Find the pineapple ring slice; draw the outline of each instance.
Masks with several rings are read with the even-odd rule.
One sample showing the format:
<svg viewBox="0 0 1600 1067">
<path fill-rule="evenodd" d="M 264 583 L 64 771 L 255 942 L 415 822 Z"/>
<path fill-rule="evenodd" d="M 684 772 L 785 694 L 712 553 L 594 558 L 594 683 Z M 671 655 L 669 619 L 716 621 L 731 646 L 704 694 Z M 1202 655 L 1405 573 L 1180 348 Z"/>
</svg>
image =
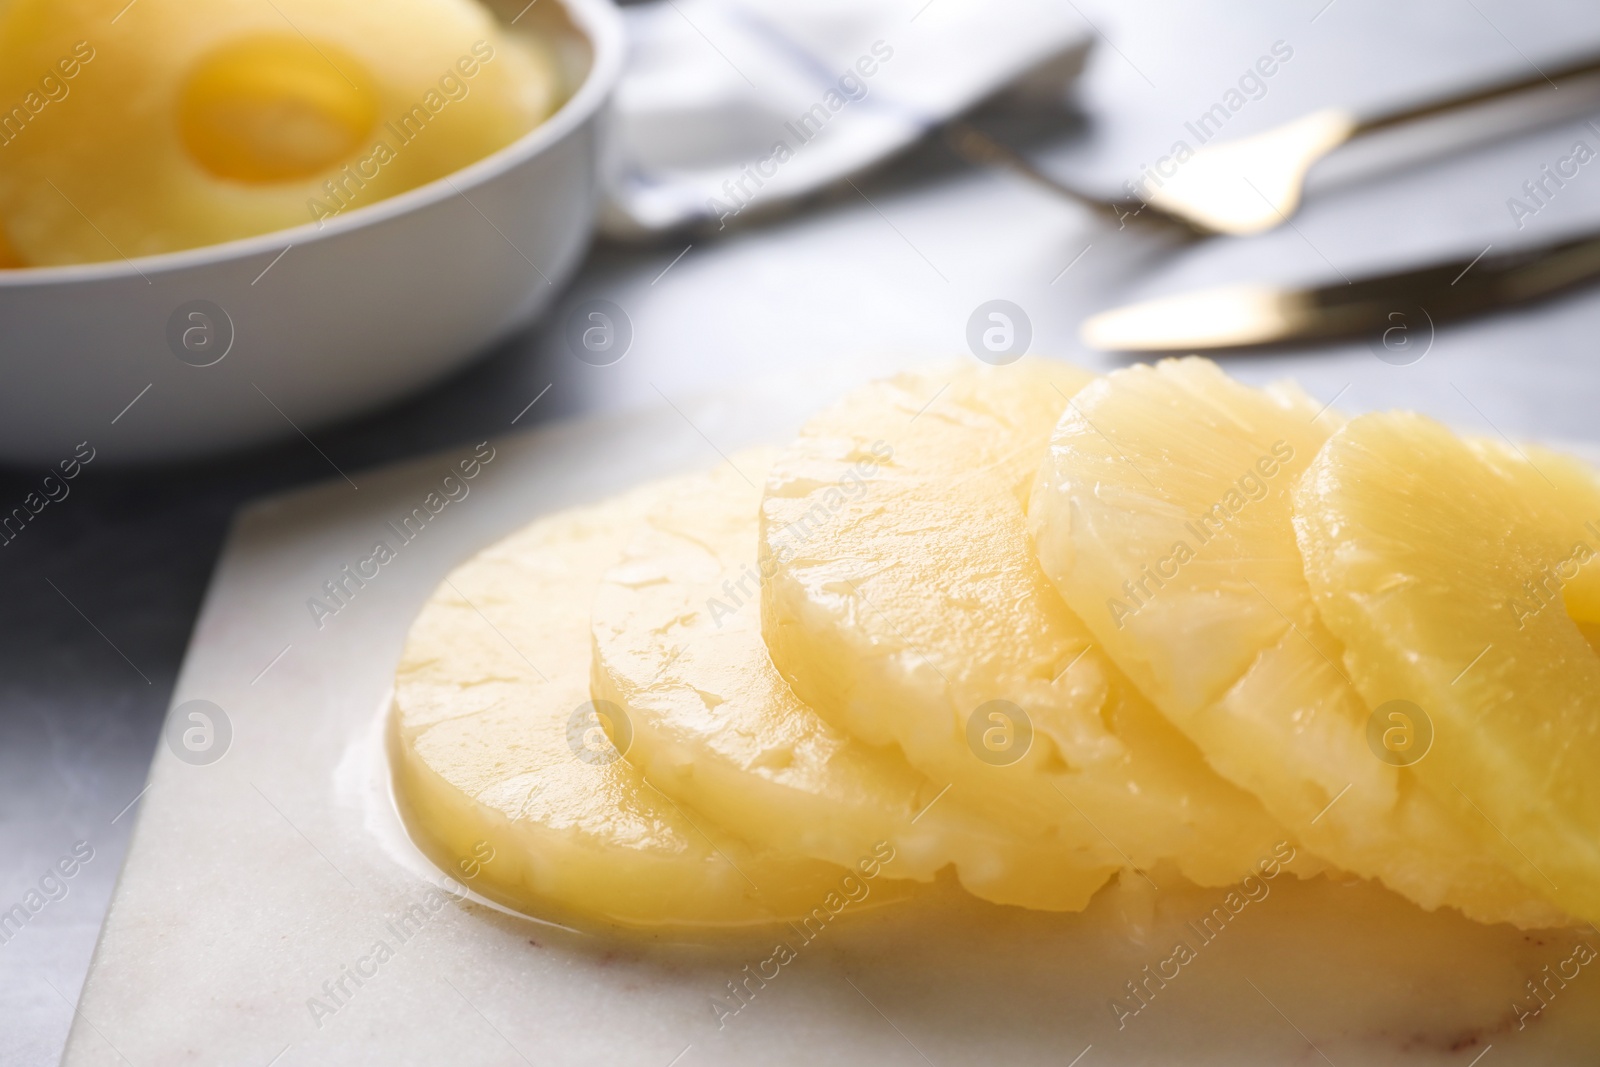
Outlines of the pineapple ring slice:
<svg viewBox="0 0 1600 1067">
<path fill-rule="evenodd" d="M 617 705 L 627 716 L 628 758 L 665 796 L 705 814 L 759 847 L 853 865 L 879 841 L 888 841 L 897 856 L 884 875 L 927 880 L 952 862 L 968 891 L 993 902 L 1057 911 L 1081 911 L 1113 869 L 1048 841 L 1028 843 L 980 818 L 917 771 L 895 749 L 870 747 L 831 726 L 798 699 L 773 667 L 761 633 L 755 556 L 761 493 L 744 478 L 760 479 L 775 457 L 771 449 L 743 453 L 709 474 L 687 480 L 660 501 L 637 530 L 625 558 L 601 582 L 594 605 L 594 695 Z"/>
<path fill-rule="evenodd" d="M 1257 391 L 1230 380 L 1211 362 L 1192 358 L 1118 370 L 1080 392 L 1056 429 L 1034 490 L 1030 516 L 1041 565 L 1110 655 L 1227 778 L 1257 795 L 1307 847 L 1332 864 L 1380 880 L 1427 909 L 1447 904 L 1480 921 L 1551 927 L 1569 920 L 1483 851 L 1474 833 L 1405 769 L 1379 759 L 1367 742 L 1369 707 L 1346 677 L 1339 644 L 1318 617 L 1296 545 L 1290 490 L 1339 419 L 1290 386 Z"/>
<path fill-rule="evenodd" d="M 777 461 L 767 481 L 761 521 L 762 625 L 774 664 L 798 696 L 835 725 L 874 745 L 894 744 L 934 783 L 1019 835 L 1056 833 L 1065 845 L 1090 850 L 1106 865 L 1150 869 L 1169 862 L 1201 884 L 1230 884 L 1247 874 L 1285 835 L 1254 799 L 1208 770 L 1194 747 L 1127 684 L 1049 583 L 1033 556 L 1022 505 L 1059 411 L 1092 376 L 1062 363 L 1027 359 L 1003 368 L 967 364 L 902 376 L 861 389 L 813 419 Z"/>
<path fill-rule="evenodd" d="M 1434 724 L 1434 746 L 1412 769 L 1527 884 L 1589 922 L 1600 921 L 1600 659 L 1562 601 L 1570 591 L 1592 615 L 1596 574 L 1589 562 L 1600 556 L 1600 483 L 1591 469 L 1569 457 L 1538 449 L 1518 451 L 1494 442 L 1464 442 L 1436 423 L 1412 413 L 1358 417 L 1330 440 L 1303 479 L 1296 498 L 1300 543 L 1318 608 L 1345 646 L 1348 669 L 1369 702 L 1408 699 L 1422 708 Z"/>
<path fill-rule="evenodd" d="M 758 853 L 705 817 L 677 807 L 657 793 L 594 732 L 589 710 L 589 601 L 602 574 L 621 559 L 629 531 L 672 484 L 644 487 L 608 502 L 544 517 L 457 567 L 429 598 L 411 628 L 397 673 L 391 725 L 391 755 L 397 798 L 415 842 L 443 869 L 483 895 L 528 914 L 585 924 L 696 928 L 755 924 L 804 915 L 850 875 L 835 865 Z M 873 887 L 874 899 L 893 899 L 897 889 Z"/>
<path fill-rule="evenodd" d="M 485 8 L 468 0 L 394 0 L 381 4 L 319 0 L 138 0 L 13 0 L 0 4 L 0 103 L 7 122 L 0 131 L 0 215 L 19 259 L 38 266 L 108 260 L 202 246 L 318 221 L 441 178 L 509 144 L 551 114 L 560 90 L 554 62 L 528 40 L 504 32 Z"/>
</svg>

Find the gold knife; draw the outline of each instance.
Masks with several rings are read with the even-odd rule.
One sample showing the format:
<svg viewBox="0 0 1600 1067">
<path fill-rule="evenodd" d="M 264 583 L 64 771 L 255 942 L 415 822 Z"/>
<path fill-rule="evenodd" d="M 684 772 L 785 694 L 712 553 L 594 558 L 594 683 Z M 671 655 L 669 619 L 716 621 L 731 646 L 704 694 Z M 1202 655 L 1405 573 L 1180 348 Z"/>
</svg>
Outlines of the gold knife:
<svg viewBox="0 0 1600 1067">
<path fill-rule="evenodd" d="M 1391 274 L 1367 276 L 1350 282 L 1302 288 L 1243 285 L 1204 290 L 1123 306 L 1091 316 L 1080 327 L 1081 340 L 1098 350 L 1128 352 L 1189 352 L 1201 350 L 1237 349 L 1363 337 L 1392 349 L 1395 331 L 1476 315 L 1548 297 L 1600 276 L 1600 231 L 1596 231 L 1549 245 L 1488 256 L 1488 248 L 1476 258 L 1453 260 Z"/>
</svg>

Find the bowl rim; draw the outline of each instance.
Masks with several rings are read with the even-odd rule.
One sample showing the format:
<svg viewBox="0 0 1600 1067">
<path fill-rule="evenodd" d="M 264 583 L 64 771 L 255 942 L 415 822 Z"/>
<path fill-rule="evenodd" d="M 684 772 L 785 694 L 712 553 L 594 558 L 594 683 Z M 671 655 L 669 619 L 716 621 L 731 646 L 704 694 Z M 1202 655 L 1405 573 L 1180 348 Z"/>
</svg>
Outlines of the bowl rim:
<svg viewBox="0 0 1600 1067">
<path fill-rule="evenodd" d="M 255 256 L 333 239 L 350 232 L 365 229 L 469 191 L 537 156 L 592 119 L 608 99 L 621 74 L 626 49 L 623 19 L 611 0 L 558 0 L 593 49 L 593 60 L 580 86 L 553 115 L 513 142 L 448 175 L 321 222 L 316 221 L 224 242 L 163 253 L 86 263 L 0 270 L 0 291 L 75 282 L 136 279 L 233 262 Z"/>
</svg>

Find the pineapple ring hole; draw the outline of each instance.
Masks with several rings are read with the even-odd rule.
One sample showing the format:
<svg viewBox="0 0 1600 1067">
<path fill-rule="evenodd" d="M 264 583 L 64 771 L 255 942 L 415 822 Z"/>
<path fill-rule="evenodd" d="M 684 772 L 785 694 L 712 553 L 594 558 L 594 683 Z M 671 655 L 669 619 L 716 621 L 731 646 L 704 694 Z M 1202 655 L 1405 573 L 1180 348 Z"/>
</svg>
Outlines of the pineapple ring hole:
<svg viewBox="0 0 1600 1067">
<path fill-rule="evenodd" d="M 252 184 L 269 184 L 306 178 L 320 173 L 354 153 L 376 124 L 377 110 L 372 78 L 359 61 L 329 43 L 316 44 L 297 36 L 263 35 L 227 42 L 198 59 L 180 90 L 177 111 L 178 128 L 185 150 L 201 168 L 218 178 Z"/>
<path fill-rule="evenodd" d="M 0 270 L 15 269 L 27 266 L 9 243 L 3 222 L 0 222 Z"/>
<path fill-rule="evenodd" d="M 1565 610 L 1596 654 L 1600 656 L 1600 555 L 1595 555 L 1581 565 L 1575 577 L 1561 589 Z"/>
</svg>

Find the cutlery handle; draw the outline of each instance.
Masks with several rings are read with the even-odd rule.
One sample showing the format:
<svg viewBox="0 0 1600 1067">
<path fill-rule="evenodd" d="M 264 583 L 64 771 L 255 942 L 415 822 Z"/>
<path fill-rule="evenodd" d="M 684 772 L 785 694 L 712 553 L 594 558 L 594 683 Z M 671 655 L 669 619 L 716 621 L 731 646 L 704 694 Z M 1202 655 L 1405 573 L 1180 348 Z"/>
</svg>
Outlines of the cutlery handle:
<svg viewBox="0 0 1600 1067">
<path fill-rule="evenodd" d="M 1303 315 L 1284 339 L 1305 341 L 1380 332 L 1391 313 L 1401 306 L 1421 307 L 1435 324 L 1489 313 L 1555 296 L 1600 278 L 1600 234 L 1592 232 L 1547 245 L 1515 250 L 1495 256 L 1441 263 L 1388 275 L 1356 279 L 1353 283 L 1329 286 L 1304 293 Z"/>
<path fill-rule="evenodd" d="M 1520 78 L 1506 80 L 1414 105 L 1361 117 L 1352 136 L 1358 136 L 1467 108 L 1543 87 L 1560 88 L 1558 83 L 1600 73 L 1600 56 L 1591 55 L 1574 60 L 1557 68 Z"/>
</svg>

